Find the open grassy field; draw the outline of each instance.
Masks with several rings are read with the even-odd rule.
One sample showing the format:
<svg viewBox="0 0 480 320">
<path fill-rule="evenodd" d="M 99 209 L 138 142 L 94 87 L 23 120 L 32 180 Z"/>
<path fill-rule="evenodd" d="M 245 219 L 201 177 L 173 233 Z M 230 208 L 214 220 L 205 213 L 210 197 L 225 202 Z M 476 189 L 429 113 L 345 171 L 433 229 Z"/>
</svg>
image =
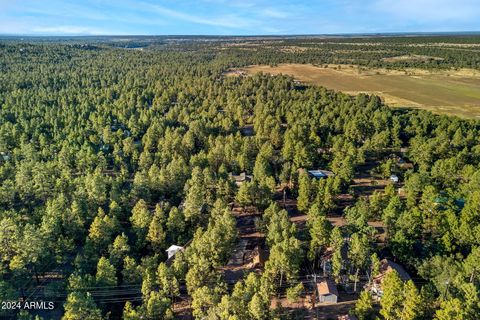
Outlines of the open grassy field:
<svg viewBox="0 0 480 320">
<path fill-rule="evenodd" d="M 383 98 L 387 104 L 398 107 L 423 108 L 439 114 L 449 114 L 467 118 L 480 119 L 480 71 L 466 69 L 456 70 L 445 70 L 432 72 L 424 70 L 412 69 L 403 70 L 368 69 L 350 65 L 338 65 L 318 66 L 299 64 L 282 64 L 274 67 L 262 65 L 250 66 L 241 70 L 251 74 L 259 72 L 274 74 L 288 74 L 303 82 L 323 86 L 327 88 L 341 91 L 351 94 L 356 94 L 362 92 L 376 94 Z"/>
</svg>

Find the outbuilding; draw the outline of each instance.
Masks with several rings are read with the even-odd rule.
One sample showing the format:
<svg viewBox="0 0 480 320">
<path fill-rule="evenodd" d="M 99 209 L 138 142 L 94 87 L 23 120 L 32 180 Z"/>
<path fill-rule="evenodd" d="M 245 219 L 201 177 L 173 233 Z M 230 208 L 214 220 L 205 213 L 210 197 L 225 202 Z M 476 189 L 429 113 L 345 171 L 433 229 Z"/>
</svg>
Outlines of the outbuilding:
<svg viewBox="0 0 480 320">
<path fill-rule="evenodd" d="M 172 258 L 178 251 L 183 251 L 184 249 L 184 247 L 179 246 L 175 245 L 171 245 L 166 251 L 168 256 L 168 259 Z"/>
<path fill-rule="evenodd" d="M 399 177 L 396 175 L 392 175 L 391 174 L 390 179 L 393 183 L 398 183 L 399 181 Z"/>
<path fill-rule="evenodd" d="M 331 304 L 336 304 L 338 300 L 338 296 L 339 296 L 337 288 L 335 282 L 330 279 L 327 279 L 317 283 L 318 302 L 320 303 Z"/>
</svg>

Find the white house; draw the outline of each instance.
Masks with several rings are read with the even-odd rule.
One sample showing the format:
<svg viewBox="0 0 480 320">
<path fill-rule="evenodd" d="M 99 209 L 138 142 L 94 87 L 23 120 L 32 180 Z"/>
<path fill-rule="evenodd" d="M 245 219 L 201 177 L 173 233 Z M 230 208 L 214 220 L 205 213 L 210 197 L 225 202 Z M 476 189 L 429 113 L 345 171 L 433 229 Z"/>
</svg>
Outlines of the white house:
<svg viewBox="0 0 480 320">
<path fill-rule="evenodd" d="M 169 259 L 175 255 L 178 251 L 183 251 L 184 249 L 183 247 L 175 245 L 171 245 L 166 251 L 168 255 L 168 259 Z"/>
</svg>

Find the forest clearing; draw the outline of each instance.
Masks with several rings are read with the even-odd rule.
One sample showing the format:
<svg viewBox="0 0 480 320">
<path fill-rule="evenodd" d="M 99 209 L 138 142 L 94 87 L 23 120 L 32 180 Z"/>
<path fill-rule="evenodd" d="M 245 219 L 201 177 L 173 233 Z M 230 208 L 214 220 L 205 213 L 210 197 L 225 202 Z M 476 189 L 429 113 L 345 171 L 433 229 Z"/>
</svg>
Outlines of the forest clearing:
<svg viewBox="0 0 480 320">
<path fill-rule="evenodd" d="M 332 65 L 318 66 L 303 64 L 280 64 L 273 67 L 266 65 L 255 65 L 240 70 L 252 74 L 260 72 L 274 75 L 281 74 L 291 75 L 296 79 L 305 83 L 323 86 L 329 89 L 341 91 L 345 93 L 355 95 L 361 93 L 366 93 L 379 95 L 384 100 L 386 104 L 397 107 L 414 108 L 422 108 L 440 114 L 455 115 L 466 118 L 480 118 L 480 73 L 476 70 L 461 69 L 457 70 L 439 70 L 431 71 L 411 68 L 404 70 L 371 69 L 352 65 Z"/>
</svg>

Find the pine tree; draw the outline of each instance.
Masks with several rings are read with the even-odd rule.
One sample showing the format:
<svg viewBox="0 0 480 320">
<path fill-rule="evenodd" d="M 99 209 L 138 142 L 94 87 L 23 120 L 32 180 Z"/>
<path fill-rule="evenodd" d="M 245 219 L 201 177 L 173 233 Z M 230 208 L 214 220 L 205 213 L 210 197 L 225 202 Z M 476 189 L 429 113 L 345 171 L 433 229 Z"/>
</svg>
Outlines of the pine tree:
<svg viewBox="0 0 480 320">
<path fill-rule="evenodd" d="M 137 202 L 132 210 L 132 214 L 130 218 L 132 225 L 133 230 L 136 235 L 136 245 L 137 249 L 141 248 L 145 245 L 146 241 L 146 237 L 148 232 L 148 229 L 152 219 L 152 215 L 148 207 L 146 202 L 142 199 Z"/>
<path fill-rule="evenodd" d="M 309 253 L 308 251 L 308 256 L 311 261 L 315 261 L 315 260 L 324 248 L 329 244 L 330 240 L 330 233 L 332 229 L 331 223 L 327 220 L 325 216 L 317 216 L 313 221 L 309 223 L 310 227 L 309 231 L 311 239 L 310 244 Z"/>
<path fill-rule="evenodd" d="M 185 231 L 185 218 L 182 211 L 177 208 L 175 206 L 170 209 L 166 225 L 168 232 L 168 236 L 167 238 L 170 243 L 174 243 L 183 242 L 184 238 L 183 235 Z"/>
<path fill-rule="evenodd" d="M 207 203 L 207 198 L 206 187 L 204 184 L 204 176 L 201 169 L 199 167 L 195 167 L 192 172 L 192 177 L 187 183 L 186 190 L 185 205 L 184 214 L 187 221 L 191 221 L 194 225 L 202 220 L 201 215 L 202 211 L 204 207 Z"/>
<path fill-rule="evenodd" d="M 468 315 L 461 300 L 457 298 L 450 298 L 452 299 L 445 300 L 441 302 L 440 307 L 435 314 L 435 319 L 438 320 L 473 320 Z"/>
<path fill-rule="evenodd" d="M 264 300 L 264 299 L 259 293 L 255 293 L 248 305 L 248 309 L 252 319 L 259 320 L 268 319 L 269 312 L 268 311 L 269 309 L 268 302 Z"/>
<path fill-rule="evenodd" d="M 126 301 L 125 305 L 123 310 L 122 319 L 127 320 L 136 320 L 140 319 L 140 316 L 130 301 Z"/>
<path fill-rule="evenodd" d="M 330 245 L 334 251 L 338 251 L 341 250 L 344 244 L 344 238 L 341 230 L 339 227 L 335 226 L 332 230 L 330 240 Z"/>
<path fill-rule="evenodd" d="M 236 202 L 237 200 L 238 204 L 245 208 L 246 207 L 254 204 L 253 190 L 254 184 L 253 182 L 245 182 L 240 185 L 236 197 Z"/>
<path fill-rule="evenodd" d="M 142 279 L 141 271 L 139 266 L 136 263 L 134 259 L 128 256 L 126 256 L 123 261 L 123 269 L 122 271 L 123 283 L 130 284 L 137 284 L 141 283 Z"/>
<path fill-rule="evenodd" d="M 110 259 L 112 262 L 116 267 L 120 266 L 120 265 L 125 257 L 130 251 L 130 247 L 128 244 L 128 238 L 123 232 L 122 234 L 116 237 L 113 244 L 110 248 Z"/>
<path fill-rule="evenodd" d="M 150 319 L 163 319 L 167 320 L 166 314 L 170 307 L 170 302 L 168 298 L 164 297 L 160 292 L 152 291 L 149 296 L 147 301 L 146 308 L 146 316 Z"/>
<path fill-rule="evenodd" d="M 307 212 L 310 207 L 312 200 L 312 184 L 311 180 L 306 172 L 302 172 L 299 177 L 299 184 L 298 191 L 297 204 L 298 210 L 305 212 Z"/>
<path fill-rule="evenodd" d="M 380 261 L 376 252 L 374 252 L 371 256 L 370 260 L 371 264 L 371 268 L 370 278 L 371 280 L 379 274 L 380 270 Z"/>
<path fill-rule="evenodd" d="M 369 292 L 367 291 L 362 291 L 360 295 L 359 299 L 355 305 L 355 308 L 353 312 L 358 319 L 361 320 L 366 320 L 373 319 L 374 317 L 374 311 L 372 298 Z"/>
<path fill-rule="evenodd" d="M 151 245 L 154 251 L 158 253 L 165 249 L 165 243 L 166 235 L 163 228 L 162 223 L 162 218 L 155 214 L 149 226 L 148 232 L 147 235 L 147 239 Z"/>
<path fill-rule="evenodd" d="M 89 293 L 72 292 L 68 295 L 67 300 L 64 306 L 65 312 L 61 320 L 103 320 L 100 309 L 96 305 L 93 299 Z"/>
<path fill-rule="evenodd" d="M 338 280 L 341 274 L 341 272 L 343 268 L 343 261 L 341 253 L 341 251 L 335 251 L 332 256 L 332 274 L 338 282 Z"/>
<path fill-rule="evenodd" d="M 192 296 L 192 313 L 195 318 L 200 319 L 205 319 L 207 314 L 208 309 L 215 305 L 219 301 L 219 296 L 214 290 L 207 286 L 203 286 L 193 291 Z"/>
<path fill-rule="evenodd" d="M 163 294 L 171 299 L 179 295 L 179 285 L 177 280 L 173 273 L 164 263 L 160 263 L 157 272 L 157 282 L 160 286 L 160 290 Z"/>
<path fill-rule="evenodd" d="M 421 313 L 422 303 L 420 294 L 413 281 L 409 280 L 404 286 L 404 291 L 403 295 L 404 295 L 403 307 L 400 319 L 403 320 L 413 320 L 422 319 Z"/>
<path fill-rule="evenodd" d="M 360 270 L 366 266 L 368 260 L 367 260 L 370 254 L 370 245 L 367 236 L 364 234 L 360 234 L 356 233 L 352 235 L 349 247 L 348 256 L 356 270 L 354 275 L 355 287 L 355 292 L 357 287 L 357 282 L 359 278 L 359 274 Z"/>
<path fill-rule="evenodd" d="M 380 302 L 381 307 L 380 314 L 387 320 L 396 320 L 400 319 L 402 310 L 402 305 L 404 301 L 403 288 L 403 284 L 397 272 L 394 270 L 387 273 L 383 279 L 381 284 L 383 292 L 383 295 Z"/>
<path fill-rule="evenodd" d="M 99 286 L 116 286 L 117 284 L 116 270 L 114 266 L 104 257 L 101 257 L 97 265 L 96 281 Z"/>
</svg>

